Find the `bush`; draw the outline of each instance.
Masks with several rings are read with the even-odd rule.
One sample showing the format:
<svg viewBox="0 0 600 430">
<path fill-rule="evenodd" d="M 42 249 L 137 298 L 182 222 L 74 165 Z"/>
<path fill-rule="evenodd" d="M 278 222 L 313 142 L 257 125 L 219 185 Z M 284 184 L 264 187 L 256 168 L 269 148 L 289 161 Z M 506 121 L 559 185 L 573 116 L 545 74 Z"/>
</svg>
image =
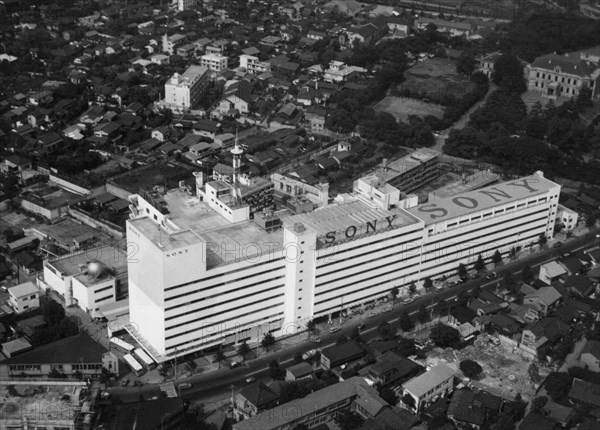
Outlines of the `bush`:
<svg viewBox="0 0 600 430">
<path fill-rule="evenodd" d="M 467 359 L 460 362 L 460 369 L 466 377 L 473 379 L 480 375 L 483 370 L 481 366 L 474 360 Z"/>
</svg>

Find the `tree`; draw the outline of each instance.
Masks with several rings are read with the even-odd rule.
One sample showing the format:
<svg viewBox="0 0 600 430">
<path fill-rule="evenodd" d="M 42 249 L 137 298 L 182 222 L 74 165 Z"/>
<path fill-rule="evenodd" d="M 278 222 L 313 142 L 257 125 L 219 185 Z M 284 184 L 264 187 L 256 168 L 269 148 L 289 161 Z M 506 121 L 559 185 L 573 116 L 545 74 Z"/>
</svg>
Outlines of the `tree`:
<svg viewBox="0 0 600 430">
<path fill-rule="evenodd" d="M 219 347 L 219 348 L 216 352 L 216 360 L 218 363 L 220 369 L 221 365 L 221 364 L 226 358 L 224 351 Z"/>
<path fill-rule="evenodd" d="M 527 402 L 524 401 L 520 393 L 517 393 L 513 402 L 512 406 L 513 416 L 515 420 L 515 421 L 519 421 L 523 419 L 527 406 Z"/>
<path fill-rule="evenodd" d="M 413 280 L 409 285 L 409 292 L 410 296 L 414 296 L 417 290 L 416 284 Z"/>
<path fill-rule="evenodd" d="M 477 259 L 474 265 L 474 269 L 475 269 L 477 273 L 484 271 L 486 269 L 486 265 L 484 260 L 481 254 L 479 254 Z"/>
<path fill-rule="evenodd" d="M 456 300 L 458 304 L 464 305 L 468 303 L 469 299 L 469 293 L 465 290 L 461 290 L 458 295 Z"/>
<path fill-rule="evenodd" d="M 411 395 L 407 394 L 405 394 L 401 399 L 402 402 L 411 409 L 413 409 L 413 411 L 416 407 L 416 404 L 414 399 Z"/>
<path fill-rule="evenodd" d="M 562 400 L 567 398 L 573 379 L 573 377 L 567 373 L 557 372 L 551 372 L 548 376 L 544 382 L 544 386 L 548 394 L 553 401 L 560 403 Z"/>
<path fill-rule="evenodd" d="M 402 330 L 405 331 L 409 331 L 413 329 L 414 327 L 414 323 L 410 317 L 406 310 L 404 310 L 401 314 L 399 318 L 399 324 Z"/>
<path fill-rule="evenodd" d="M 467 359 L 460 362 L 460 369 L 466 377 L 473 379 L 480 375 L 483 370 L 481 366 L 475 360 Z"/>
<path fill-rule="evenodd" d="M 591 228 L 595 226 L 597 220 L 597 216 L 596 213 L 590 212 L 586 214 L 585 218 L 586 222 L 586 226 L 589 228 Z"/>
<path fill-rule="evenodd" d="M 361 427 L 363 423 L 363 419 L 356 413 L 349 410 L 343 410 L 336 415 L 334 419 L 335 423 L 339 426 L 341 430 L 353 430 Z"/>
<path fill-rule="evenodd" d="M 460 279 L 463 280 L 467 279 L 468 277 L 468 272 L 466 266 L 462 263 L 460 263 L 458 269 L 457 268 L 457 273 Z"/>
<path fill-rule="evenodd" d="M 381 337 L 384 341 L 396 339 L 396 331 L 387 321 L 383 320 L 379 325 L 378 328 L 378 332 Z"/>
<path fill-rule="evenodd" d="M 424 304 L 421 304 L 417 316 L 417 320 L 422 324 L 426 323 L 429 319 L 429 313 L 426 308 Z"/>
<path fill-rule="evenodd" d="M 261 345 L 268 351 L 269 347 L 274 345 L 275 343 L 275 338 L 272 333 L 266 333 L 261 341 Z"/>
<path fill-rule="evenodd" d="M 545 396 L 541 396 L 533 399 L 531 403 L 531 410 L 534 412 L 541 412 L 543 408 L 546 404 L 548 400 L 549 399 Z"/>
<path fill-rule="evenodd" d="M 507 54 L 503 54 L 494 62 L 494 69 L 492 75 L 492 80 L 498 87 L 506 92 L 520 94 L 526 91 L 527 87 L 524 76 L 522 63 L 515 55 Z"/>
<path fill-rule="evenodd" d="M 541 232 L 538 238 L 538 243 L 542 248 L 546 245 L 547 241 L 547 238 L 545 234 Z"/>
<path fill-rule="evenodd" d="M 247 355 L 252 351 L 246 342 L 247 341 L 243 341 L 238 347 L 238 351 L 237 349 L 238 354 L 242 356 L 243 361 L 245 362 L 246 358 L 246 354 Z"/>
<path fill-rule="evenodd" d="M 284 380 L 285 378 L 286 371 L 280 367 L 278 361 L 274 359 L 269 363 L 269 372 L 271 377 L 276 380 Z"/>
<path fill-rule="evenodd" d="M 481 294 L 482 288 L 481 290 L 481 285 L 478 284 L 472 289 L 470 293 L 470 297 L 472 300 L 476 300 L 479 296 Z"/>
<path fill-rule="evenodd" d="M 431 340 L 433 341 L 435 345 L 443 348 L 450 347 L 454 348 L 459 344 L 461 339 L 460 334 L 457 330 L 451 327 L 447 326 L 443 324 L 439 324 L 431 329 L 430 336 Z"/>
<path fill-rule="evenodd" d="M 390 295 L 392 299 L 392 300 L 395 304 L 397 298 L 399 294 L 399 290 L 397 286 L 394 286 L 390 291 Z"/>
<path fill-rule="evenodd" d="M 457 72 L 465 75 L 470 76 L 474 71 L 476 66 L 476 62 L 475 58 L 472 53 L 467 51 L 463 51 L 459 56 L 456 62 L 456 68 Z"/>
<path fill-rule="evenodd" d="M 306 328 L 307 328 L 309 335 L 309 339 L 310 337 L 310 335 L 314 333 L 316 329 L 316 323 L 313 321 L 315 320 L 309 320 L 306 324 Z"/>
<path fill-rule="evenodd" d="M 517 291 L 518 283 L 517 279 L 514 276 L 511 272 L 507 272 L 503 280 L 503 285 L 509 292 L 514 293 Z"/>
<path fill-rule="evenodd" d="M 530 284 L 534 279 L 534 275 L 532 269 L 530 265 L 525 265 L 522 270 L 521 277 L 522 275 L 522 281 L 526 284 Z"/>
<path fill-rule="evenodd" d="M 46 322 L 48 326 L 52 326 L 57 324 L 61 322 L 65 317 L 65 310 L 60 304 L 53 300 L 47 300 L 42 307 L 42 312 L 44 316 Z"/>
<path fill-rule="evenodd" d="M 426 291 L 430 291 L 433 287 L 433 282 L 431 278 L 430 277 L 426 277 L 424 281 L 423 286 Z"/>
<path fill-rule="evenodd" d="M 498 249 L 494 252 L 494 256 L 492 257 L 492 261 L 493 261 L 495 266 L 498 267 L 498 265 L 502 263 L 502 255 Z"/>
<path fill-rule="evenodd" d="M 388 387 L 384 387 L 379 390 L 379 396 L 389 404 L 393 406 L 397 405 L 398 401 L 398 397 L 392 389 Z"/>
<path fill-rule="evenodd" d="M 60 372 L 55 368 L 51 370 L 48 375 L 48 378 L 53 379 L 62 379 L 66 378 L 66 376 L 65 374 Z"/>
<path fill-rule="evenodd" d="M 517 249 L 514 247 L 512 247 L 509 252 L 509 256 L 511 260 L 514 260 L 516 258 L 517 254 Z"/>
</svg>

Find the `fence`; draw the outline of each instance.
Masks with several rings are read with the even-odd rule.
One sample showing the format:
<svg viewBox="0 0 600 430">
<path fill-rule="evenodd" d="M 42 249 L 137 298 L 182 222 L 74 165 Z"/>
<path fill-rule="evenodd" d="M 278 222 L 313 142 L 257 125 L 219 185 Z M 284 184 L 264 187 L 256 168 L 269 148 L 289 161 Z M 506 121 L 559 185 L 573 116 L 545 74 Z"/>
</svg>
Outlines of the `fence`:
<svg viewBox="0 0 600 430">
<path fill-rule="evenodd" d="M 70 207 L 68 211 L 69 215 L 87 225 L 91 227 L 102 231 L 116 238 L 121 238 L 125 237 L 124 229 L 119 226 L 108 221 L 94 219 L 89 215 L 81 210 Z"/>
</svg>

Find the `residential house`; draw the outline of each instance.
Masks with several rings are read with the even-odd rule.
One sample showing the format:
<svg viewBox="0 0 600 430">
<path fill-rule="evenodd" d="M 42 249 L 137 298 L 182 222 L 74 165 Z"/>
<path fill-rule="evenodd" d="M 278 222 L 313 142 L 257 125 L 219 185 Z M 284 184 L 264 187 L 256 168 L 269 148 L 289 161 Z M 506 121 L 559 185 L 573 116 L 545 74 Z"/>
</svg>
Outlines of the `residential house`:
<svg viewBox="0 0 600 430">
<path fill-rule="evenodd" d="M 154 54 L 149 57 L 149 58 L 151 62 L 156 64 L 161 65 L 169 64 L 170 59 L 169 56 L 162 54 Z"/>
<path fill-rule="evenodd" d="M 175 54 L 177 48 L 185 42 L 187 36 L 180 34 L 176 34 L 169 36 L 165 34 L 162 39 L 162 51 L 171 55 Z"/>
<path fill-rule="evenodd" d="M 565 288 L 566 288 L 574 294 L 580 297 L 588 297 L 594 292 L 596 288 L 596 284 L 588 277 L 583 275 L 572 275 L 565 278 L 564 284 Z"/>
<path fill-rule="evenodd" d="M 596 340 L 588 340 L 585 345 L 581 352 L 579 360 L 582 363 L 591 371 L 596 372 L 600 372 L 600 341 Z"/>
<path fill-rule="evenodd" d="M 235 109 L 237 114 L 245 115 L 249 113 L 252 100 L 253 85 L 244 79 L 243 81 L 236 82 L 227 87 L 225 91 L 222 99 L 219 104 L 218 113 L 222 115 L 231 115 Z"/>
<path fill-rule="evenodd" d="M 261 411 L 272 408 L 278 404 L 279 396 L 272 390 L 262 382 L 256 382 L 243 388 L 240 392 L 235 395 L 234 406 L 234 412 L 238 417 L 249 418 L 255 416 Z"/>
<path fill-rule="evenodd" d="M 264 62 L 260 61 L 258 57 L 252 55 L 244 54 L 239 56 L 240 68 L 244 69 L 249 73 L 256 75 L 271 71 L 271 64 L 268 62 Z"/>
<path fill-rule="evenodd" d="M 408 36 L 410 29 L 413 26 L 412 21 L 403 17 L 396 16 L 386 17 L 385 20 L 390 33 L 396 37 L 401 36 Z"/>
<path fill-rule="evenodd" d="M 571 401 L 577 404 L 586 405 L 596 408 L 600 408 L 600 385 L 590 382 L 575 378 L 570 389 L 568 396 Z"/>
<path fill-rule="evenodd" d="M 315 41 L 322 40 L 327 36 L 326 33 L 313 30 L 310 30 L 307 34 L 306 36 L 307 38 Z"/>
<path fill-rule="evenodd" d="M 301 362 L 290 367 L 286 369 L 286 375 L 285 380 L 289 382 L 294 382 L 299 380 L 306 379 L 312 377 L 313 371 L 312 365 L 306 362 Z"/>
<path fill-rule="evenodd" d="M 486 422 L 491 423 L 495 422 L 497 416 L 500 410 L 502 403 L 502 399 L 492 394 L 480 391 L 478 392 L 466 389 L 462 389 L 454 392 L 447 411 L 447 417 L 454 423 L 457 428 L 480 429 Z"/>
<path fill-rule="evenodd" d="M 551 261 L 540 266 L 538 279 L 548 285 L 549 285 L 558 280 L 569 272 L 560 264 L 555 261 Z"/>
<path fill-rule="evenodd" d="M 577 212 L 564 206 L 560 204 L 557 206 L 556 221 L 557 223 L 563 226 L 563 231 L 568 232 L 574 230 L 578 223 L 579 217 Z"/>
<path fill-rule="evenodd" d="M 558 307 L 562 300 L 561 294 L 552 286 L 539 288 L 532 293 L 525 296 L 523 300 L 523 304 L 532 304 L 537 306 L 541 315 L 545 316 Z"/>
<path fill-rule="evenodd" d="M 455 372 L 449 367 L 444 364 L 439 364 L 428 371 L 408 381 L 402 385 L 402 392 L 403 396 L 408 395 L 414 400 L 414 408 L 410 408 L 413 412 L 418 413 L 434 401 L 449 394 L 454 389 L 454 380 Z"/>
<path fill-rule="evenodd" d="M 559 428 L 559 425 L 550 419 L 536 412 L 531 412 L 524 417 L 519 426 L 519 430 L 555 430 Z"/>
<path fill-rule="evenodd" d="M 177 47 L 176 51 L 177 55 L 183 58 L 191 58 L 195 55 L 196 51 L 196 46 L 192 43 L 187 43 Z"/>
<path fill-rule="evenodd" d="M 487 54 L 481 57 L 477 58 L 478 66 L 477 70 L 485 74 L 491 80 L 495 63 L 502 54 L 499 52 L 495 52 L 493 53 Z"/>
<path fill-rule="evenodd" d="M 578 257 L 574 256 L 572 256 L 559 260 L 559 262 L 566 270 L 569 275 L 576 275 L 581 273 L 584 269 L 584 265 L 582 261 Z"/>
<path fill-rule="evenodd" d="M 325 349 L 321 353 L 321 366 L 326 369 L 331 369 L 361 358 L 366 354 L 363 349 L 356 341 L 349 341 L 339 345 L 334 345 Z"/>
<path fill-rule="evenodd" d="M 383 386 L 392 386 L 400 384 L 409 378 L 415 376 L 419 372 L 420 366 L 414 362 L 392 351 L 388 351 L 379 357 L 376 363 L 370 365 L 360 370 L 359 374 L 374 383 Z"/>
<path fill-rule="evenodd" d="M 532 323 L 525 327 L 522 333 L 521 343 L 527 347 L 537 351 L 539 348 L 547 343 L 552 344 L 554 343 L 566 335 L 569 331 L 569 326 L 556 317 L 548 317 Z"/>
<path fill-rule="evenodd" d="M 103 106 L 99 105 L 94 105 L 79 117 L 79 121 L 83 124 L 89 124 L 95 126 L 102 121 L 103 117 L 104 117 L 105 113 Z"/>
<path fill-rule="evenodd" d="M 342 83 L 347 81 L 352 76 L 356 74 L 363 74 L 367 71 L 363 68 L 355 66 L 348 66 L 344 63 L 339 61 L 333 61 L 329 64 L 329 68 L 324 72 L 323 79 L 324 81 L 334 83 Z"/>
<path fill-rule="evenodd" d="M 8 289 L 9 297 L 9 304 L 17 314 L 25 312 L 39 307 L 40 304 L 39 299 L 39 288 L 29 281 L 24 283 L 13 286 Z"/>
<path fill-rule="evenodd" d="M 327 112 L 325 108 L 317 106 L 312 106 L 307 108 L 304 114 L 304 118 L 310 125 L 310 130 L 312 133 L 319 134 L 324 132 L 325 128 L 325 124 L 326 116 Z"/>
<path fill-rule="evenodd" d="M 359 27 L 354 27 L 348 30 L 341 34 L 339 38 L 340 44 L 351 47 L 357 42 L 363 45 L 370 45 L 376 41 L 378 30 L 377 26 L 371 23 L 369 23 Z"/>
<path fill-rule="evenodd" d="M 34 348 L 29 341 L 24 338 L 20 337 L 1 344 L 0 346 L 1 350 L 5 357 L 8 357 L 9 361 L 13 357 L 30 350 Z M 1 366 L 2 361 L 0 365 Z"/>
<path fill-rule="evenodd" d="M 193 133 L 197 135 L 207 137 L 213 140 L 215 136 L 221 132 L 220 124 L 215 121 L 210 120 L 206 119 L 203 119 L 196 122 L 193 126 Z"/>
<path fill-rule="evenodd" d="M 16 175 L 20 175 L 24 171 L 32 169 L 32 163 L 30 159 L 26 157 L 22 156 L 18 154 L 12 154 L 7 156 L 0 164 L 0 172 L 7 173 L 11 173 Z"/>
</svg>

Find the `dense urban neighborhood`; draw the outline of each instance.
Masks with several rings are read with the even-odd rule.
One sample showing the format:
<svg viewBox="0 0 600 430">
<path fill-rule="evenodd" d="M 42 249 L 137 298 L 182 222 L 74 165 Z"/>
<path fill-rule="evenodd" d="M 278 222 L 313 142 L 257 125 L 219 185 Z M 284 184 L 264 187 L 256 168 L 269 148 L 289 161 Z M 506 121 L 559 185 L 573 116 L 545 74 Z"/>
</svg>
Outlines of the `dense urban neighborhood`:
<svg viewBox="0 0 600 430">
<path fill-rule="evenodd" d="M 560 430 L 600 429 L 600 6 L 599 0 L 0 0 L 0 430 L 310 430 Z"/>
</svg>

